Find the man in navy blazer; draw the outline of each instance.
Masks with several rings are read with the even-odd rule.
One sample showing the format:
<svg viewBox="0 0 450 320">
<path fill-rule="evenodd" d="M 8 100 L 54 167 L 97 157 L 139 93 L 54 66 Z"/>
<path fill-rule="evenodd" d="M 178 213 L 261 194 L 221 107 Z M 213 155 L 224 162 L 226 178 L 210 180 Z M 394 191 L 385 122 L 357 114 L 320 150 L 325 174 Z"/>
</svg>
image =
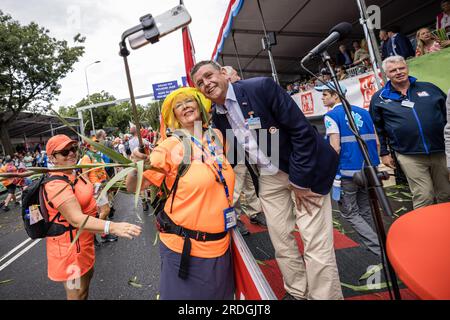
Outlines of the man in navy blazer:
<svg viewBox="0 0 450 320">
<path fill-rule="evenodd" d="M 329 193 L 337 170 L 338 155 L 310 124 L 299 108 L 286 91 L 269 78 L 257 78 L 229 83 L 226 76 L 226 70 L 213 61 L 203 61 L 196 64 L 191 71 L 191 76 L 197 88 L 215 104 L 212 116 L 213 123 L 222 133 L 228 145 L 239 155 L 238 147 L 243 147 L 246 164 L 257 168 L 259 186 L 255 185 L 267 220 L 269 235 L 274 246 L 277 262 L 283 275 L 287 298 L 304 299 L 342 299 L 342 294 L 333 245 L 332 210 Z M 303 258 L 299 253 L 293 232 L 297 223 L 305 248 L 305 253 Z"/>
</svg>

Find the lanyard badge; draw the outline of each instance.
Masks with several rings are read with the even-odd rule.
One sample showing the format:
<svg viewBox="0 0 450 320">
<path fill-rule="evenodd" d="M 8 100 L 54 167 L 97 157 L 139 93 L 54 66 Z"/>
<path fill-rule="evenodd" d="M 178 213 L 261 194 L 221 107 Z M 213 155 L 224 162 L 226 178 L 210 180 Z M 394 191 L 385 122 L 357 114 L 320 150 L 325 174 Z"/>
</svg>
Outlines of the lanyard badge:
<svg viewBox="0 0 450 320">
<path fill-rule="evenodd" d="M 248 113 L 250 114 L 248 115 L 251 117 L 245 120 L 245 124 L 246 128 L 250 130 L 254 130 L 261 129 L 262 127 L 260 117 L 255 117 L 253 116 L 254 112 L 252 111 Z"/>
</svg>

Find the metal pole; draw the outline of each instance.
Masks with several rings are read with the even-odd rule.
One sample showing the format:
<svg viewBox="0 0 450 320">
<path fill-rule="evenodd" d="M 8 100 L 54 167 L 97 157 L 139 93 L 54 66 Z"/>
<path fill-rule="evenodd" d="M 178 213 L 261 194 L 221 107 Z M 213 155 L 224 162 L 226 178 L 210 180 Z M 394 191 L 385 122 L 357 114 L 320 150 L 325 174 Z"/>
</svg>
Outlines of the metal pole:
<svg viewBox="0 0 450 320">
<path fill-rule="evenodd" d="M 89 109 L 91 117 L 92 126 L 92 130 L 95 132 L 94 120 L 93 115 L 92 109 L 93 108 Z"/>
<path fill-rule="evenodd" d="M 83 136 L 85 133 L 85 129 L 83 120 L 83 116 L 82 111 L 78 110 L 78 116 L 80 123 L 80 131 L 82 132 L 80 132 Z"/>
<path fill-rule="evenodd" d="M 232 36 L 234 47 L 235 53 L 238 65 L 241 79 L 244 80 L 244 78 L 242 68 L 241 66 L 239 54 L 237 48 L 236 41 L 235 43 L 234 31 L 232 32 Z"/>
<path fill-rule="evenodd" d="M 374 33 L 373 28 L 369 28 L 367 24 L 367 8 L 366 4 L 364 0 L 356 0 L 359 8 L 361 18 L 360 19 L 360 23 L 363 28 L 367 42 L 371 59 L 372 66 L 374 73 L 378 90 L 382 88 L 381 80 L 385 83 L 388 82 L 384 71 L 381 66 L 382 66 L 382 60 L 380 54 L 379 47 Z M 381 70 L 382 78 L 379 77 L 378 70 Z"/>
<path fill-rule="evenodd" d="M 89 89 L 87 73 L 88 66 L 89 67 L 93 65 L 102 62 L 98 60 L 90 64 L 85 67 L 85 76 L 87 91 L 87 95 L 89 106 L 91 103 Z M 94 120 L 93 116 L 92 109 L 90 109 L 92 125 L 93 131 L 95 132 Z"/>
<path fill-rule="evenodd" d="M 271 50 L 271 47 L 267 40 L 268 40 L 268 37 L 267 32 L 261 7 L 260 2 L 260 0 L 257 1 L 258 4 L 260 16 L 263 28 L 265 40 L 266 40 L 267 50 L 272 71 L 272 75 L 274 80 L 278 85 L 279 83 L 279 81 L 275 65 L 273 57 Z"/>
<path fill-rule="evenodd" d="M 132 82 L 127 57 L 126 55 L 123 56 L 124 62 L 124 63 L 127 79 L 128 86 L 130 95 L 130 99 L 132 108 L 133 118 L 135 123 L 139 145 L 139 152 L 144 153 L 146 153 L 146 151 L 141 134 L 140 129 L 140 125 L 138 113 L 135 101 L 135 99 Z"/>
</svg>

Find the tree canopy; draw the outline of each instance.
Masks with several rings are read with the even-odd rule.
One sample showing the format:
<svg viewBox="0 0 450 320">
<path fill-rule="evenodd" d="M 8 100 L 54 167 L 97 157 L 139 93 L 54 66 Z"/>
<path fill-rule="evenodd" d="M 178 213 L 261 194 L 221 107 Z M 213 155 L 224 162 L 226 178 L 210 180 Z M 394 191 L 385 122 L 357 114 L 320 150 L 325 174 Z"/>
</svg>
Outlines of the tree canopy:
<svg viewBox="0 0 450 320">
<path fill-rule="evenodd" d="M 92 109 L 92 113 L 94 120 L 94 126 L 96 130 L 101 129 L 105 129 L 116 135 L 119 133 L 125 133 L 129 131 L 129 126 L 130 122 L 133 123 L 131 104 L 128 102 L 124 102 L 100 107 Z M 111 101 L 116 101 L 115 97 L 107 92 L 103 91 L 102 92 L 93 94 L 81 100 L 73 106 L 65 107 L 60 107 L 59 112 L 62 116 L 73 117 L 78 117 L 77 108 L 93 104 Z M 145 106 L 137 105 L 140 122 L 141 124 L 150 126 L 154 129 L 160 128 L 159 127 L 160 102 L 152 102 Z M 89 133 L 92 129 L 92 124 L 90 112 L 89 110 L 83 110 L 83 118 L 85 125 L 85 131 Z"/>
<path fill-rule="evenodd" d="M 10 16 L 0 11 L 0 123 L 1 139 L 7 153 L 13 152 L 8 133 L 8 126 L 18 115 L 21 111 L 44 112 L 51 106 L 51 102 L 60 92 L 61 87 L 57 82 L 73 70 L 73 66 L 84 53 L 84 47 L 80 44 L 86 40 L 78 35 L 74 37 L 74 46 L 70 47 L 67 41 L 55 39 L 49 35 L 50 31 L 32 22 L 26 26 L 22 26 Z"/>
</svg>

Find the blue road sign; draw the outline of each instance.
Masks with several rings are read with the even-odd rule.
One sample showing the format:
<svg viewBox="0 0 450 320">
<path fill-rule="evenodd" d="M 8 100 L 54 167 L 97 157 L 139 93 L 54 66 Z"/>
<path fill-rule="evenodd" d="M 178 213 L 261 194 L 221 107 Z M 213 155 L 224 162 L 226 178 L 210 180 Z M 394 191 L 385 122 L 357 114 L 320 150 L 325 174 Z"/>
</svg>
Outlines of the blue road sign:
<svg viewBox="0 0 450 320">
<path fill-rule="evenodd" d="M 154 98 L 155 100 L 159 100 L 163 99 L 173 91 L 179 88 L 178 82 L 176 81 L 171 81 L 169 82 L 160 83 L 154 84 L 152 85 L 153 89 Z"/>
</svg>

